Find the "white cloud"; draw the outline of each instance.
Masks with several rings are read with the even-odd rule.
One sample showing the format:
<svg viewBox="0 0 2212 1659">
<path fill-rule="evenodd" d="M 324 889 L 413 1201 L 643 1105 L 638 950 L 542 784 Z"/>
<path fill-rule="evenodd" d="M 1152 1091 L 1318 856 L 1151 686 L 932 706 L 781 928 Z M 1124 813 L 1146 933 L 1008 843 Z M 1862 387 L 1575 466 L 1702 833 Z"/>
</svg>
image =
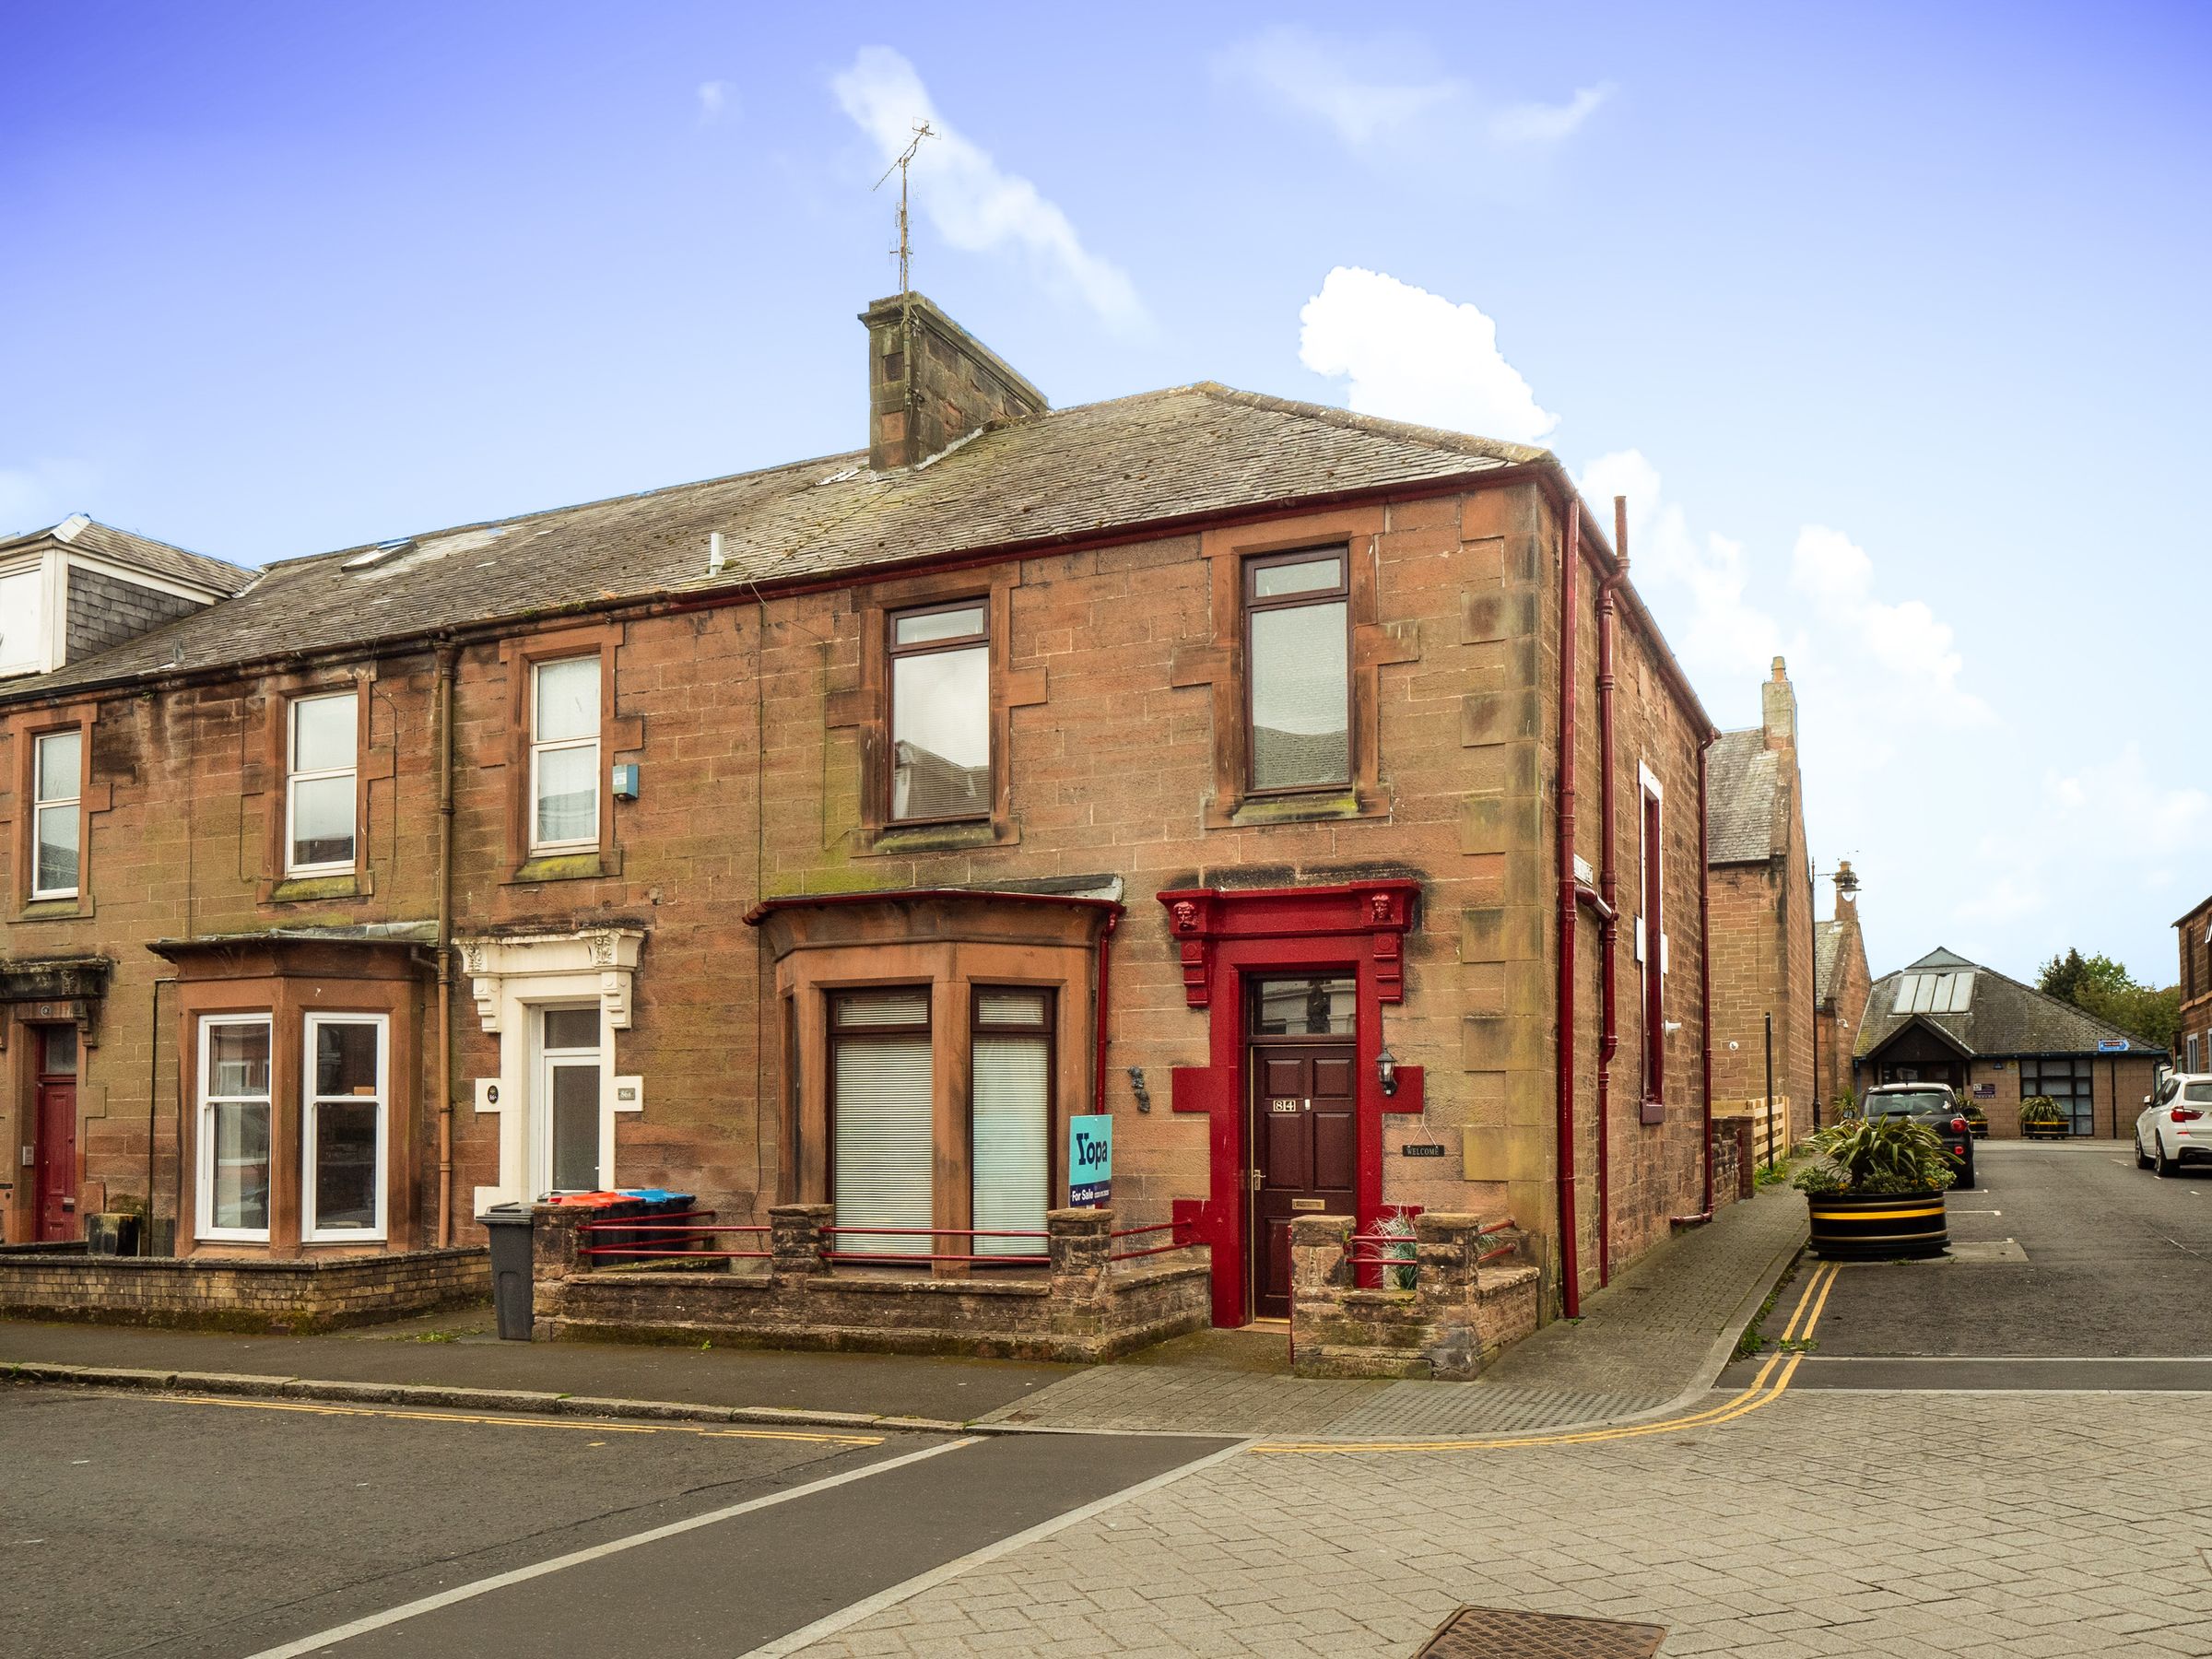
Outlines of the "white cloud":
<svg viewBox="0 0 2212 1659">
<path fill-rule="evenodd" d="M 1526 103 L 1509 106 L 1497 112 L 1489 121 L 1490 135 L 1501 144 L 1516 146 L 1556 144 L 1573 135 L 1614 90 L 1610 82 L 1579 89 L 1566 105 Z"/>
<path fill-rule="evenodd" d="M 1925 698 L 1924 707 L 1928 716 L 1956 727 L 1990 725 L 1994 718 L 1983 699 L 1960 688 L 1958 682 L 1965 665 L 1950 626 L 1938 620 L 1927 605 L 1916 599 L 1887 604 L 1872 597 L 1873 566 L 1867 554 L 1839 531 L 1809 524 L 1800 529 L 1793 554 L 1792 584 L 1812 598 L 1878 663 Z"/>
<path fill-rule="evenodd" d="M 1253 83 L 1295 112 L 1323 120 L 1347 144 L 1359 147 L 1415 124 L 1432 110 L 1467 96 L 1464 84 L 1448 76 L 1418 81 L 1388 78 L 1410 54 L 1400 41 L 1383 41 L 1362 46 L 1328 37 L 1300 26 L 1277 26 L 1235 44 L 1218 55 L 1215 66 L 1221 77 Z"/>
<path fill-rule="evenodd" d="M 1454 302 L 1378 272 L 1338 265 L 1302 309 L 1300 358 L 1307 369 L 1348 382 L 1348 406 L 1361 412 L 1518 441 L 1539 441 L 1557 425 L 1558 417 L 1539 407 L 1525 379 L 1500 355 L 1494 321 L 1474 305 Z"/>
<path fill-rule="evenodd" d="M 721 80 L 710 80 L 700 84 L 696 90 L 699 122 L 702 126 L 712 124 L 738 113 L 738 102 L 728 83 Z"/>
<path fill-rule="evenodd" d="M 41 459 L 18 467 L 0 467 L 0 535 L 45 527 L 81 509 L 95 481 L 95 471 L 84 462 L 66 459 Z"/>
<path fill-rule="evenodd" d="M 1330 35 L 1297 24 L 1266 29 L 1218 53 L 1213 66 L 1219 80 L 1249 86 L 1294 114 L 1320 121 L 1350 148 L 1366 151 L 1398 146 L 1417 138 L 1456 151 L 1472 137 L 1501 147 L 1525 149 L 1558 144 L 1576 133 L 1614 90 L 1609 83 L 1583 88 L 1564 105 L 1530 101 L 1488 107 L 1466 80 L 1434 68 L 1432 56 L 1417 40 L 1396 33 L 1359 40 Z"/>
<path fill-rule="evenodd" d="M 912 191 L 930 222 L 949 245 L 971 253 L 1021 248 L 1053 280 L 1065 284 L 1108 323 L 1130 331 L 1144 327 L 1147 316 L 1126 274 L 1085 248 L 1067 217 L 1027 179 L 1004 171 L 991 155 L 955 130 L 935 105 L 912 65 L 893 49 L 863 47 L 850 66 L 834 76 L 831 85 L 841 109 L 866 134 L 885 166 L 913 142 L 915 124 L 926 121 L 935 135 L 922 145 L 910 169 Z"/>
</svg>

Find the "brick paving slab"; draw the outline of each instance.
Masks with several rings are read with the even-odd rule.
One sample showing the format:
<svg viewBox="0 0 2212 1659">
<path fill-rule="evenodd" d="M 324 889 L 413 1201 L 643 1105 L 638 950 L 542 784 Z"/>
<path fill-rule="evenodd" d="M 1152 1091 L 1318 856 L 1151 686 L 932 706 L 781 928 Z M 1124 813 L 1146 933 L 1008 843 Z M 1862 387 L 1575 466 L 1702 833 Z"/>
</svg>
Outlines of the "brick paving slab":
<svg viewBox="0 0 2212 1659">
<path fill-rule="evenodd" d="M 1404 1659 L 1461 1603 L 1648 1622 L 1669 1627 L 1661 1659 L 1697 1653 L 1838 1659 L 1843 1655 L 2094 1654 L 2102 1659 L 2212 1653 L 2212 1579 L 2199 1552 L 2212 1530 L 2212 1488 L 2187 1460 L 2143 1457 L 2170 1424 L 2171 1400 L 2141 1395 L 1846 1394 L 1795 1392 L 1728 1424 L 1610 1441 L 1456 1452 L 1244 1455 L 1221 1463 L 968 1572 L 804 1650 L 806 1659 L 934 1652 L 913 1635 L 979 1598 L 1019 1617 L 998 1633 L 1034 1653 L 1055 1609 L 1081 1607 L 1095 1654 L 1329 1653 Z M 1910 1511 L 1890 1472 L 1865 1453 L 1876 1442 L 1910 1447 Z M 1330 1611 L 1347 1620 L 1318 1637 L 1307 1618 Z"/>
</svg>

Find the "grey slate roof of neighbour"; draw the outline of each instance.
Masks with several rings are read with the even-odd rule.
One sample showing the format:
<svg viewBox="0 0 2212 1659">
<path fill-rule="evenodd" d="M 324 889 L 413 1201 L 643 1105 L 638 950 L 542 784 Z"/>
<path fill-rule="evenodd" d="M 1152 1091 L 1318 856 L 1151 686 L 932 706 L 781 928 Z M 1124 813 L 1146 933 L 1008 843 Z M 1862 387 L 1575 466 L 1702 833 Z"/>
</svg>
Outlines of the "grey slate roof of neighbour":
<svg viewBox="0 0 2212 1659">
<path fill-rule="evenodd" d="M 94 521 L 62 540 L 66 547 L 229 595 L 239 594 L 256 577 L 257 571 Z M 62 526 L 56 525 L 0 539 L 0 556 L 35 545 L 55 535 Z"/>
<path fill-rule="evenodd" d="M 1724 732 L 1707 752 L 1708 865 L 1766 861 L 1779 851 L 1775 844 L 1776 804 L 1780 782 L 1781 753 L 1767 747 L 1763 728 Z"/>
<path fill-rule="evenodd" d="M 1839 959 L 1843 929 L 1841 920 L 1815 921 L 1814 927 L 1816 963 L 1816 1003 L 1826 1002 L 1833 994 L 1833 982 Z"/>
<path fill-rule="evenodd" d="M 863 451 L 424 535 L 374 564 L 348 571 L 346 562 L 372 549 L 360 547 L 276 563 L 241 596 L 53 673 L 12 683 L 8 700 L 174 669 L 188 671 L 661 594 L 735 590 L 977 549 L 1036 543 L 1297 498 L 1421 482 L 1550 459 L 1547 452 L 1204 383 L 1073 407 L 989 428 L 912 469 L 875 474 Z M 721 532 L 728 566 L 719 577 L 706 572 L 710 532 Z"/>
<path fill-rule="evenodd" d="M 1865 1058 L 1913 1020 L 1924 1021 L 1971 1054 L 1991 1056 L 2095 1053 L 2100 1040 L 2126 1039 L 2136 1053 L 2162 1053 L 2124 1031 L 2065 1002 L 1940 948 L 1905 969 L 1894 971 L 1876 981 L 1863 1018 L 1855 1055 Z M 1892 1010 L 1900 979 L 1909 972 L 1953 971 L 1969 968 L 1977 974 L 1970 1006 L 1965 1013 L 1896 1015 Z"/>
</svg>

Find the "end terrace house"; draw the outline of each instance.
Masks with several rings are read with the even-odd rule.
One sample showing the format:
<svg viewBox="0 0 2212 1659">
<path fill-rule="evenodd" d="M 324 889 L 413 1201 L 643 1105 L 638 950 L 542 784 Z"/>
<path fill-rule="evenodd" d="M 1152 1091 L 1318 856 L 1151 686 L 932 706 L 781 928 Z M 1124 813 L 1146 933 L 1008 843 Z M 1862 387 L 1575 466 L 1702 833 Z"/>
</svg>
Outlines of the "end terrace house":
<svg viewBox="0 0 2212 1659">
<path fill-rule="evenodd" d="M 1062 410 L 925 299 L 912 294 L 865 312 L 866 448 L 741 475 L 275 563 L 236 596 L 0 688 L 7 975 L 74 971 L 72 1002 L 9 1005 L 7 1126 L 86 1209 L 142 1203 L 189 1259 L 410 1253 L 481 1241 L 480 1209 L 551 1192 L 667 1186 L 740 1223 L 809 1203 L 927 1276 L 969 1269 L 1066 1202 L 1070 1118 L 1111 1114 L 1115 1226 L 1181 1222 L 1208 1246 L 1210 1317 L 1230 1325 L 1287 1311 L 1294 1218 L 1417 1210 L 1512 1218 L 1530 1234 L 1556 1312 L 1713 1202 L 1707 1121 L 1703 756 L 1713 729 L 1567 473 L 1548 453 L 1199 383 Z M 74 1030 L 74 1124 L 33 1104 Z M 68 815 L 82 865 L 51 888 L 44 848 Z M 19 1179 L 7 1236 L 44 1231 Z"/>
</svg>

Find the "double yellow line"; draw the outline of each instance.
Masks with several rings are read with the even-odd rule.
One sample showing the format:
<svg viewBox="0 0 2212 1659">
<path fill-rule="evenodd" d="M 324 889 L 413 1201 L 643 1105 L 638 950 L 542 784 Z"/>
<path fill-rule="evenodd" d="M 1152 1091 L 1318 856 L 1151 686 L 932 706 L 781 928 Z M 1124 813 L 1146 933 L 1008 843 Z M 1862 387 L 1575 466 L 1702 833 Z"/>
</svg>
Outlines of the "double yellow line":
<svg viewBox="0 0 2212 1659">
<path fill-rule="evenodd" d="M 1261 1443 L 1249 1449 L 1258 1454 L 1327 1454 L 1384 1453 L 1442 1453 L 1592 1443 L 1651 1436 L 1716 1425 L 1739 1418 L 1771 1403 L 1787 1388 L 1803 1356 L 1800 1351 L 1770 1355 L 1747 1389 L 1716 1406 L 1659 1421 L 1566 1432 L 1484 1439 L 1378 1441 L 1319 1441 Z M 1837 1263 L 1822 1263 L 1808 1278 L 1778 1340 L 1783 1344 L 1811 1339 L 1841 1268 Z"/>
</svg>

